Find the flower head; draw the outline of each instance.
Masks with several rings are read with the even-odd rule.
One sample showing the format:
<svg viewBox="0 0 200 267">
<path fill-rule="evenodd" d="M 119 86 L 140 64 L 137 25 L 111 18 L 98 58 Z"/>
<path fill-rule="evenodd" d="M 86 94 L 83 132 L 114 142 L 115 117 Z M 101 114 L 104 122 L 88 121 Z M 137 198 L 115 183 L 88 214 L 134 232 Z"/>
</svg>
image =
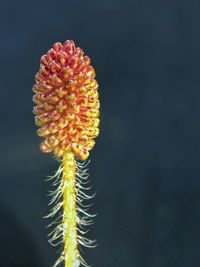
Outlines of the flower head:
<svg viewBox="0 0 200 267">
<path fill-rule="evenodd" d="M 55 43 L 47 53 L 41 57 L 41 62 L 39 71 L 35 77 L 36 82 L 33 88 L 34 93 L 33 100 L 36 105 L 33 110 L 36 125 L 40 127 L 37 131 L 38 135 L 45 139 L 40 146 L 41 150 L 46 153 L 53 152 L 58 157 L 62 157 L 65 151 L 73 152 L 79 159 L 84 160 L 89 156 L 89 152 L 93 147 L 95 143 L 94 139 L 99 133 L 99 113 L 98 84 L 95 79 L 95 72 L 93 68 L 90 64 L 90 60 L 88 56 L 84 56 L 83 51 L 78 47 L 76 47 L 73 41 L 68 40 L 63 43 Z"/>
</svg>

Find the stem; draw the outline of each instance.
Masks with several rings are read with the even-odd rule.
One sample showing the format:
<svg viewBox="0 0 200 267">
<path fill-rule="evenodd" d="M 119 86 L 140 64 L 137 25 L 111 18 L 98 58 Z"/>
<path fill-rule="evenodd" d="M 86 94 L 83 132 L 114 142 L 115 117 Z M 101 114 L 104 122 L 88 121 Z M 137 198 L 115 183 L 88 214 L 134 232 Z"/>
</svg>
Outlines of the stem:
<svg viewBox="0 0 200 267">
<path fill-rule="evenodd" d="M 79 253 L 77 247 L 78 242 L 77 239 L 77 225 L 76 220 L 77 216 L 76 205 L 76 194 L 75 190 L 76 182 L 75 178 L 76 168 L 76 164 L 74 154 L 70 152 L 66 152 L 63 156 L 63 175 L 62 179 L 63 189 L 63 232 L 64 248 L 64 252 L 63 250 L 64 255 L 65 267 L 78 267 L 80 263 L 79 260 Z"/>
</svg>

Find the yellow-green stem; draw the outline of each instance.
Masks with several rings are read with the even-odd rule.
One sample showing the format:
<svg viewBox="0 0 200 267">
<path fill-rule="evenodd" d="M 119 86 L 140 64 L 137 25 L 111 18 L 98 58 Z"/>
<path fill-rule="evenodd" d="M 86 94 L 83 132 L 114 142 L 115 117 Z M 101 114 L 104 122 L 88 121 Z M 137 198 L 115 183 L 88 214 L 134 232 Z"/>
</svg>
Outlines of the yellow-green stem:
<svg viewBox="0 0 200 267">
<path fill-rule="evenodd" d="M 63 189 L 63 228 L 64 252 L 63 250 L 64 255 L 65 267 L 74 267 L 79 266 L 79 254 L 77 246 L 78 241 L 77 240 L 77 225 L 76 220 L 77 216 L 76 212 L 76 192 L 75 188 L 76 184 L 75 176 L 76 172 L 76 164 L 74 154 L 70 152 L 66 152 L 63 156 L 63 175 L 62 179 Z"/>
</svg>

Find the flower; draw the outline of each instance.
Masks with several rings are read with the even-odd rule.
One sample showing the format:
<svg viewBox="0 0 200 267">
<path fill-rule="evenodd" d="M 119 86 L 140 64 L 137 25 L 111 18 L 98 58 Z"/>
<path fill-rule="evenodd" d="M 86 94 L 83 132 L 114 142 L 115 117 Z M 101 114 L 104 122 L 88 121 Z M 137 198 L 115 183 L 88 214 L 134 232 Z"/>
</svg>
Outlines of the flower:
<svg viewBox="0 0 200 267">
<path fill-rule="evenodd" d="M 41 151 L 46 153 L 53 152 L 56 157 L 62 157 L 65 151 L 73 152 L 79 160 L 84 160 L 89 156 L 89 152 L 93 147 L 95 143 L 94 138 L 98 136 L 99 132 L 99 109 L 98 84 L 95 78 L 95 72 L 93 68 L 90 64 L 90 58 L 84 55 L 83 51 L 78 47 L 76 47 L 73 41 L 67 40 L 62 44 L 58 42 L 54 44 L 50 50 L 46 54 L 41 57 L 39 71 L 34 78 L 36 82 L 33 88 L 34 95 L 33 100 L 36 105 L 33 110 L 36 125 L 40 127 L 37 131 L 38 135 L 45 139 L 40 146 Z"/>
</svg>

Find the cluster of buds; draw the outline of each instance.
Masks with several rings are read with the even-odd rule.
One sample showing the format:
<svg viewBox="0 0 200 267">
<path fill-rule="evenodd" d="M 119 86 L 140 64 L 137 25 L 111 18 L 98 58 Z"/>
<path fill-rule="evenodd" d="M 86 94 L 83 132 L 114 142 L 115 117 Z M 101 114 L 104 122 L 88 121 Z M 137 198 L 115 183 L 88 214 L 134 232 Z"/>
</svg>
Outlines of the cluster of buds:
<svg viewBox="0 0 200 267">
<path fill-rule="evenodd" d="M 45 139 L 40 146 L 41 150 L 46 153 L 53 152 L 56 157 L 62 157 L 65 151 L 73 152 L 79 160 L 84 160 L 89 156 L 89 152 L 93 147 L 95 143 L 94 139 L 99 133 L 99 113 L 98 84 L 95 78 L 95 72 L 93 68 L 90 64 L 90 60 L 88 56 L 84 56 L 83 51 L 78 47 L 76 47 L 73 41 L 68 40 L 63 43 L 55 43 L 47 53 L 41 57 L 39 72 L 35 76 L 36 83 L 33 87 L 34 96 L 33 100 L 36 105 L 33 111 L 35 115 L 35 124 L 40 127 L 37 131 L 38 135 Z"/>
</svg>

